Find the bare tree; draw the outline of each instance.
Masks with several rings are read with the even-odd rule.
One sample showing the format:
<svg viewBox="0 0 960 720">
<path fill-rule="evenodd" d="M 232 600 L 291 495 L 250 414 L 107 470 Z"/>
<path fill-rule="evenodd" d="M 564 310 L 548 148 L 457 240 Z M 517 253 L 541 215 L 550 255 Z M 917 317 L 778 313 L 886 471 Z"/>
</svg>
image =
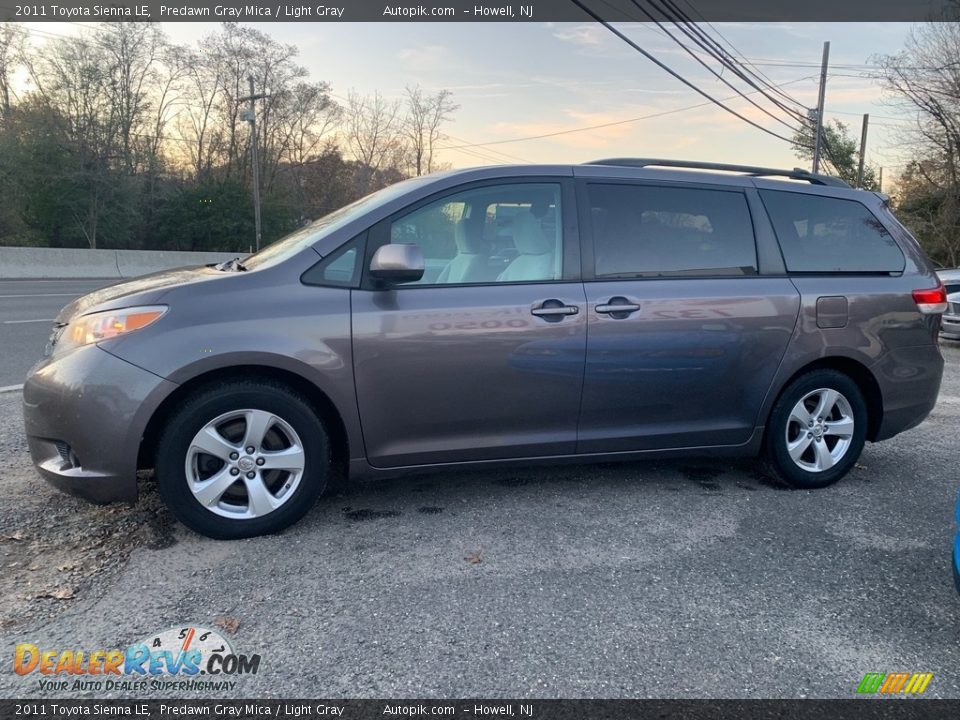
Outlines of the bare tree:
<svg viewBox="0 0 960 720">
<path fill-rule="evenodd" d="M 285 86 L 281 85 L 270 96 L 269 112 L 264 108 L 263 124 L 270 123 L 263 131 L 262 145 L 267 161 L 264 165 L 264 186 L 267 191 L 271 190 L 281 168 L 301 165 L 324 148 L 330 139 L 340 112 L 339 106 L 329 97 L 329 83 L 296 82 Z"/>
<path fill-rule="evenodd" d="M 301 163 L 324 145 L 338 117 L 336 104 L 330 99 L 328 83 L 309 81 L 307 69 L 295 62 L 299 51 L 295 46 L 278 42 L 264 32 L 232 23 L 225 23 L 221 29 L 204 39 L 202 52 L 196 54 L 188 78 L 190 104 L 185 110 L 181 130 L 190 142 L 192 164 L 198 175 L 217 165 L 223 178 L 248 178 L 249 128 L 240 118 L 240 112 L 247 104 L 240 99 L 249 94 L 248 77 L 253 76 L 257 93 L 266 96 L 256 102 L 257 112 L 258 148 L 265 193 L 272 189 L 280 169 L 291 163 Z"/>
<path fill-rule="evenodd" d="M 388 100 L 378 93 L 366 97 L 353 93 L 343 108 L 332 100 L 330 84 L 313 79 L 298 61 L 297 47 L 279 42 L 264 31 L 226 22 L 192 48 L 173 45 L 156 25 L 137 23 L 77 27 L 76 36 L 54 38 L 32 46 L 19 25 L 0 24 L 0 148 L 7 163 L 0 162 L 0 242 L 64 246 L 234 248 L 252 220 L 250 209 L 250 130 L 241 115 L 252 75 L 256 92 L 265 95 L 256 104 L 266 236 L 277 237 L 310 214 L 325 213 L 369 191 L 404 178 L 412 166 L 421 173 L 437 168 L 435 154 L 442 127 L 456 108 L 447 90 L 431 95 L 414 88 L 406 99 Z M 29 80 L 17 96 L 13 77 L 24 70 Z"/>
<path fill-rule="evenodd" d="M 407 143 L 401 100 L 388 101 L 378 92 L 366 97 L 350 90 L 344 112 L 344 124 L 343 131 L 348 150 L 360 167 L 360 175 L 358 179 L 358 191 L 363 192 L 369 191 L 377 174 L 389 169 L 395 169 L 402 165 Z"/>
<path fill-rule="evenodd" d="M 223 149 L 223 131 L 218 121 L 218 110 L 222 88 L 222 76 L 219 64 L 210 60 L 209 54 L 203 51 L 198 52 L 186 51 L 184 58 L 183 91 L 186 103 L 178 118 L 179 131 L 187 146 L 191 168 L 196 179 L 205 178 L 211 171 Z"/>
<path fill-rule="evenodd" d="M 908 170 L 901 179 L 899 204 L 908 222 L 912 224 L 931 253 L 955 265 L 960 257 L 960 24 L 957 15 L 943 21 L 918 24 L 912 29 L 901 53 L 880 58 L 883 69 L 884 83 L 895 104 L 914 119 L 915 125 L 907 143 L 911 156 Z"/>
<path fill-rule="evenodd" d="M 451 119 L 452 114 L 460 107 L 452 101 L 452 93 L 444 88 L 433 95 L 426 95 L 419 85 L 414 87 L 407 86 L 407 132 L 412 166 L 416 176 L 432 173 L 434 169 L 434 161 L 437 144 L 443 137 L 441 130 L 442 125 Z"/>
<path fill-rule="evenodd" d="M 0 24 L 0 119 L 8 117 L 11 110 L 11 77 L 22 61 L 26 33 L 18 23 L 4 22 Z"/>
<path fill-rule="evenodd" d="M 953 22 L 939 22 L 916 25 L 908 36 L 905 49 L 899 54 L 882 58 L 885 85 L 901 107 L 915 117 L 917 133 L 915 139 L 922 150 L 928 154 L 939 156 L 943 162 L 943 169 L 952 183 L 957 184 L 960 148 L 960 24 Z"/>
<path fill-rule="evenodd" d="M 155 23 L 102 23 L 97 41 L 107 54 L 109 78 L 103 86 L 116 119 L 117 139 L 123 167 L 128 174 L 132 174 L 139 160 L 138 147 L 149 148 L 151 139 L 146 131 L 155 130 L 155 124 L 149 121 L 157 99 L 155 91 L 159 81 L 167 43 L 165 36 Z"/>
<path fill-rule="evenodd" d="M 75 222 L 91 248 L 97 248 L 102 208 L 114 188 L 110 181 L 110 161 L 115 157 L 117 136 L 116 115 L 109 94 L 110 58 L 102 46 L 84 35 L 75 38 L 61 39 L 47 43 L 44 56 L 28 66 L 44 102 L 64 118 L 65 139 L 77 159 L 76 168 L 81 177 L 69 178 L 87 188 L 83 207 L 76 207 L 71 211 Z"/>
</svg>

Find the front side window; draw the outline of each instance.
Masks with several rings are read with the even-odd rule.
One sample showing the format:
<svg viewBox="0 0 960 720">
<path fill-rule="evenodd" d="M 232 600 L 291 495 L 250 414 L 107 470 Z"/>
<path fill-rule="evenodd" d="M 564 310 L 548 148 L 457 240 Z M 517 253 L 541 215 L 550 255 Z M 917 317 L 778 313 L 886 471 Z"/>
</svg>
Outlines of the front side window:
<svg viewBox="0 0 960 720">
<path fill-rule="evenodd" d="M 880 221 L 863 205 L 857 201 L 792 192 L 762 190 L 760 194 L 780 243 L 787 269 L 794 272 L 901 272 L 905 265 L 904 257 L 896 242 Z"/>
<path fill-rule="evenodd" d="M 560 185 L 551 183 L 520 183 L 476 188 L 456 193 L 418 209 L 392 222 L 390 228 L 390 243 L 416 243 L 422 250 L 425 261 L 425 271 L 422 280 L 407 285 L 480 284 L 502 282 L 538 282 L 559 280 L 562 272 L 562 234 Z"/>
<path fill-rule="evenodd" d="M 359 284 L 361 263 L 366 235 L 366 232 L 345 244 L 321 260 L 302 275 L 301 280 L 304 284 L 337 287 L 355 287 Z"/>
<path fill-rule="evenodd" d="M 612 184 L 589 184 L 588 189 L 595 260 L 595 277 L 604 278 L 685 275 L 748 275 L 757 273 L 756 249 L 750 212 L 744 194 L 735 191 L 644 185 Z"/>
</svg>

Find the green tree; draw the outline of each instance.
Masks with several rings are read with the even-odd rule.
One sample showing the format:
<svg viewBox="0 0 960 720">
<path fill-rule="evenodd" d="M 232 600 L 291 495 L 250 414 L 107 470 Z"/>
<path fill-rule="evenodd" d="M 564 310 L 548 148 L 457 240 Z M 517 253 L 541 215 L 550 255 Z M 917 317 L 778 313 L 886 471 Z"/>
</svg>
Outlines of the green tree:
<svg viewBox="0 0 960 720">
<path fill-rule="evenodd" d="M 859 139 L 851 135 L 848 125 L 835 119 L 824 125 L 822 139 L 821 168 L 845 181 L 856 188 L 859 165 Z M 803 160 L 812 161 L 815 129 L 812 123 L 803 125 L 794 137 L 796 156 Z M 871 190 L 879 190 L 876 169 L 865 163 L 862 187 Z"/>
<path fill-rule="evenodd" d="M 18 106 L 5 121 L 0 132 L 0 157 L 4 158 L 0 171 L 0 179 L 4 194 L 5 222 L 0 228 L 5 231 L 0 244 L 60 247 L 84 247 L 88 245 L 81 217 L 86 206 L 87 194 L 82 182 L 83 173 L 80 159 L 66 141 L 68 120 L 39 98 L 33 98 Z"/>
</svg>

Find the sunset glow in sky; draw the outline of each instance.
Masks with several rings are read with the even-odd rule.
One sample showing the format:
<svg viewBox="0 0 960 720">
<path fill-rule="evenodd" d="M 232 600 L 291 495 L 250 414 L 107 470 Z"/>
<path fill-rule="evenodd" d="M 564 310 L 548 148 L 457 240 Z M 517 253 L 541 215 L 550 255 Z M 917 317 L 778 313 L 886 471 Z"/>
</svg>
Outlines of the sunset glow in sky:
<svg viewBox="0 0 960 720">
<path fill-rule="evenodd" d="M 387 97 L 401 97 L 405 86 L 419 84 L 427 90 L 450 89 L 460 107 L 446 131 L 449 136 L 441 159 L 458 167 L 505 162 L 579 162 L 610 156 L 654 156 L 793 167 L 801 164 L 788 144 L 759 131 L 714 106 L 669 112 L 707 102 L 599 25 L 564 23 L 304 23 L 255 24 L 280 41 L 295 44 L 313 79 L 331 82 L 334 96 L 343 99 L 351 88 L 363 94 L 379 90 Z M 774 82 L 807 107 L 815 106 L 822 41 L 831 40 L 831 72 L 826 95 L 827 117 L 843 120 L 859 136 L 862 112 L 871 113 L 867 161 L 885 167 L 884 178 L 892 178 L 905 160 L 898 153 L 898 135 L 910 123 L 885 101 L 878 81 L 871 78 L 874 56 L 900 51 L 910 25 L 891 23 L 717 23 L 706 31 L 724 36 Z M 730 98 L 734 93 L 683 52 L 672 40 L 652 24 L 618 24 L 634 41 L 718 99 Z M 177 43 L 196 43 L 217 27 L 212 23 L 165 23 L 161 26 Z M 55 34 L 77 33 L 84 24 L 27 23 L 33 42 L 41 44 Z M 731 107 L 770 129 L 790 136 L 790 130 L 741 99 L 728 100 Z M 506 141 L 606 124 L 618 124 L 534 140 Z M 619 121 L 659 114 L 670 114 L 624 123 Z"/>
</svg>

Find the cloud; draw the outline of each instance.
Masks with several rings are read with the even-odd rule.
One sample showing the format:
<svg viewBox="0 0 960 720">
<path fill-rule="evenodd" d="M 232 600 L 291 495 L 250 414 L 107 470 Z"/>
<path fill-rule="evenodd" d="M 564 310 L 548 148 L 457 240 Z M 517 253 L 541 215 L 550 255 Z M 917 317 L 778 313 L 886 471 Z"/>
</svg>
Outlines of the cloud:
<svg viewBox="0 0 960 720">
<path fill-rule="evenodd" d="M 451 60 L 449 47 L 441 45 L 426 45 L 421 47 L 403 48 L 398 54 L 400 60 L 410 68 L 422 70 L 435 70 L 438 66 L 442 67 L 449 64 Z"/>
<path fill-rule="evenodd" d="M 554 30 L 553 35 L 559 40 L 582 46 L 597 46 L 603 43 L 608 36 L 608 32 L 604 27 L 597 24 L 579 25 L 571 27 L 561 27 Z"/>
</svg>

